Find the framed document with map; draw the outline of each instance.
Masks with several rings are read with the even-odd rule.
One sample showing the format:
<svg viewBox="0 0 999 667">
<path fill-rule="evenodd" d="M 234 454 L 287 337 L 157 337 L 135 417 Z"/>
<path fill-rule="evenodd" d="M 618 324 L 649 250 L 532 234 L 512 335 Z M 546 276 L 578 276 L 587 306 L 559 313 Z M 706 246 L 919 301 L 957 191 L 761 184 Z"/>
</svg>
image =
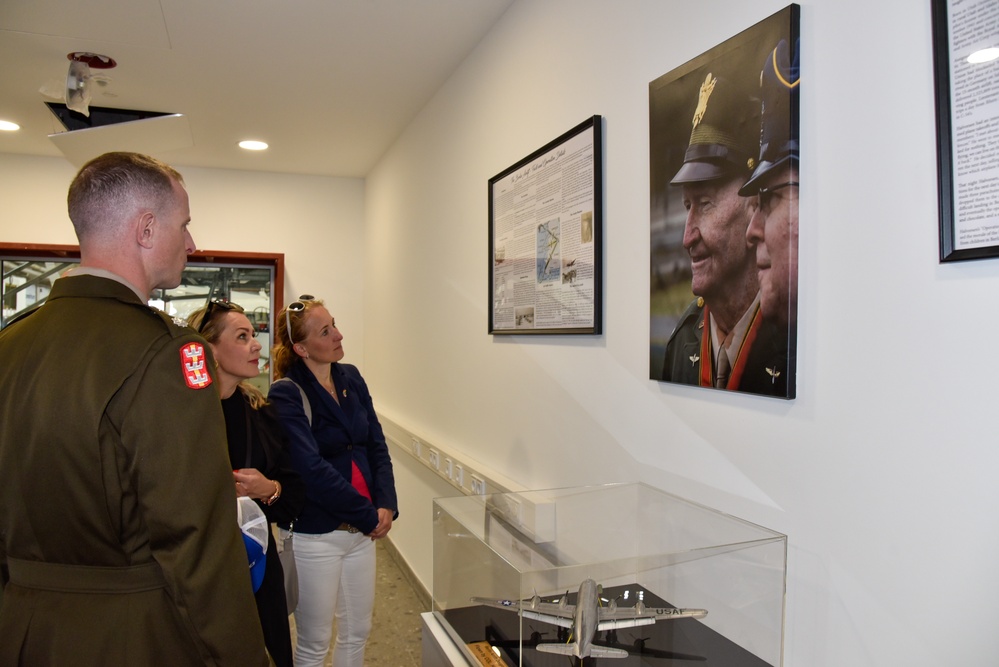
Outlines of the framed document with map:
<svg viewBox="0 0 999 667">
<path fill-rule="evenodd" d="M 593 116 L 489 180 L 489 334 L 600 334 L 602 303 L 602 184 L 601 115 Z"/>
<path fill-rule="evenodd" d="M 999 257 L 999 85 L 999 3 L 994 0 L 932 0 L 935 87 L 937 116 L 938 189 L 941 262 Z"/>
</svg>

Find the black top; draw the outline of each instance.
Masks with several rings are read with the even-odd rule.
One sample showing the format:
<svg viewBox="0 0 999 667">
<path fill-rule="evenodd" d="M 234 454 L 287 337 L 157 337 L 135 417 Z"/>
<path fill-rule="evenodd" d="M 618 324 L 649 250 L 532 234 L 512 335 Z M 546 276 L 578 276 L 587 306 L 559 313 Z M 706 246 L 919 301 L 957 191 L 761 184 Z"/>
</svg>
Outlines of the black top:
<svg viewBox="0 0 999 667">
<path fill-rule="evenodd" d="M 230 463 L 233 469 L 255 468 L 268 478 L 279 482 L 282 487 L 282 495 L 273 505 L 268 506 L 258 502 L 270 522 L 290 523 L 296 519 L 305 502 L 305 485 L 291 464 L 287 437 L 271 405 L 267 404 L 256 410 L 252 409 L 245 394 L 238 389 L 228 398 L 221 401 L 225 419 Z M 246 456 L 248 442 L 252 444 L 249 463 Z M 247 428 L 252 436 L 247 437 Z"/>
<path fill-rule="evenodd" d="M 222 400 L 222 408 L 225 418 L 230 462 L 233 469 L 256 468 L 269 479 L 276 480 L 282 485 L 282 494 L 274 504 L 269 506 L 257 501 L 270 522 L 291 523 L 296 519 L 305 502 L 305 484 L 292 467 L 287 445 L 287 436 L 276 418 L 273 408 L 267 404 L 256 410 L 250 406 L 246 395 L 238 389 L 231 397 Z M 272 535 L 269 530 L 264 577 L 255 597 L 266 646 L 277 667 L 292 667 L 293 661 L 284 584 L 284 574 Z"/>
</svg>

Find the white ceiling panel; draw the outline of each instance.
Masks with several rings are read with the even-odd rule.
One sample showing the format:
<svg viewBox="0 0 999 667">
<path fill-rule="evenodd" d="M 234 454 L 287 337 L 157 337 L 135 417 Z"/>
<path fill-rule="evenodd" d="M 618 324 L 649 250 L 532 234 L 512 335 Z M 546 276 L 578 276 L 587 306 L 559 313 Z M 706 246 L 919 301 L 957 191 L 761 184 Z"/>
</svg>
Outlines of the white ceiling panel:
<svg viewBox="0 0 999 667">
<path fill-rule="evenodd" d="M 23 129 L 14 133 L 0 132 L 0 152 L 39 155 L 62 155 L 48 136 L 64 129 L 46 107 L 40 89 L 63 86 L 69 65 L 67 53 L 86 50 L 115 58 L 118 67 L 100 72 L 108 78 L 107 84 L 93 87 L 92 105 L 185 115 L 191 144 L 162 156 L 172 164 L 310 174 L 363 177 L 514 0 L 243 0 L 234 3 L 211 0 L 93 0 L 71 3 L 60 0 L 1 0 L 0 5 L 0 119 L 17 122 Z M 243 152 L 235 144 L 246 138 L 265 140 L 272 148 L 261 154 Z M 103 132 L 101 142 L 117 133 Z"/>
</svg>

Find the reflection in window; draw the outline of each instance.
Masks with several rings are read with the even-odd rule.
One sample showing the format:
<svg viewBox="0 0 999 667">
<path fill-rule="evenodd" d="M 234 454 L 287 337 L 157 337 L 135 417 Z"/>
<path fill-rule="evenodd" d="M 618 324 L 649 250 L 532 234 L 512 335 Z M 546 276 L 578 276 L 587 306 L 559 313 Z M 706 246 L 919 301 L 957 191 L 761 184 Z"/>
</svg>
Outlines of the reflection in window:
<svg viewBox="0 0 999 667">
<path fill-rule="evenodd" d="M 76 265 L 77 261 L 38 261 L 15 259 L 1 261 L 2 271 L 2 316 L 0 316 L 0 328 L 6 327 L 7 323 L 20 314 L 27 311 L 40 304 L 46 299 L 51 289 L 51 284 L 66 270 Z"/>
</svg>

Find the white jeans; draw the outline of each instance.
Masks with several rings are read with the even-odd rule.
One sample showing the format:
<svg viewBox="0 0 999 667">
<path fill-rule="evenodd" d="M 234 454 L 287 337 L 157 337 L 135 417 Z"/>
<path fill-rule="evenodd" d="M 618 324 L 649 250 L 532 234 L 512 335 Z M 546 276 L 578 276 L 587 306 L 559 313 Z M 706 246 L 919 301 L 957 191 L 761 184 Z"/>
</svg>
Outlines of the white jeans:
<svg viewBox="0 0 999 667">
<path fill-rule="evenodd" d="M 365 645 L 371 629 L 375 586 L 376 551 L 374 541 L 362 534 L 339 530 L 324 534 L 294 533 L 293 544 L 299 580 L 299 602 L 294 614 L 297 633 L 295 667 L 321 667 L 330 647 L 334 614 L 337 622 L 337 636 L 333 654 L 333 667 L 363 667 Z"/>
</svg>

